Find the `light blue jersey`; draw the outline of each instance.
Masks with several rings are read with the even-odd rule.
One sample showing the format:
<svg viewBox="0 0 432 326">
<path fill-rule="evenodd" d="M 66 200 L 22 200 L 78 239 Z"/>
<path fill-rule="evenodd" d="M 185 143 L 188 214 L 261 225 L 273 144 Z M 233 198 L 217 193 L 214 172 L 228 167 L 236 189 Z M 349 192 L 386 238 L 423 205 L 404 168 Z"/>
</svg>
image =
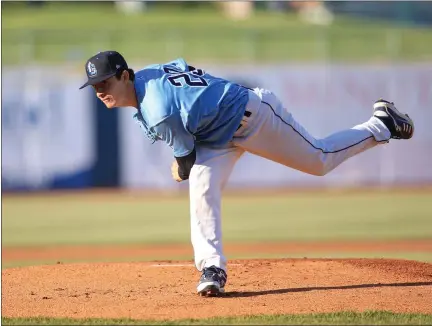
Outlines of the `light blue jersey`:
<svg viewBox="0 0 432 326">
<path fill-rule="evenodd" d="M 140 111 L 133 118 L 139 123 L 149 138 L 155 141 L 163 140 L 173 149 L 175 157 L 182 157 L 191 153 L 196 143 L 218 147 L 229 143 L 240 124 L 248 101 L 248 89 L 224 79 L 215 77 L 201 70 L 191 67 L 181 58 L 168 63 L 151 65 L 135 73 L 135 88 Z"/>
</svg>

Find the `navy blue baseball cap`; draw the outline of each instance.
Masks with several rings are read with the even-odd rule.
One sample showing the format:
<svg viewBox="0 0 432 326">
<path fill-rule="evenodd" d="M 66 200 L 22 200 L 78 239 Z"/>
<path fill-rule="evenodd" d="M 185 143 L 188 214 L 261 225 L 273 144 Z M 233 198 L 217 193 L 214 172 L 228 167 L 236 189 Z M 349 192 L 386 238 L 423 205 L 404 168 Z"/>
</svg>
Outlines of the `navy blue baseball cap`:
<svg viewBox="0 0 432 326">
<path fill-rule="evenodd" d="M 81 89 L 89 85 L 94 85 L 107 79 L 113 76 L 120 70 L 128 69 L 128 65 L 122 55 L 115 51 L 104 51 L 97 54 L 88 59 L 85 65 L 88 81 L 82 86 L 79 88 Z"/>
</svg>

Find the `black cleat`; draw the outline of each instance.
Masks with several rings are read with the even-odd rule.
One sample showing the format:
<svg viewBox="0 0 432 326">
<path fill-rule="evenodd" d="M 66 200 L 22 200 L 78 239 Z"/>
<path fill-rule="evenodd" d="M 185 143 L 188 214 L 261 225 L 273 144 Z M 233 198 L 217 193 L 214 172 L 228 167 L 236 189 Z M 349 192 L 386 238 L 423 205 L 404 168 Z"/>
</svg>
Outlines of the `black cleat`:
<svg viewBox="0 0 432 326">
<path fill-rule="evenodd" d="M 374 103 L 374 110 L 373 115 L 382 121 L 386 126 L 389 130 L 391 134 L 391 138 L 396 139 L 409 139 L 413 136 L 414 130 L 414 124 L 410 117 L 406 114 L 399 112 L 396 108 L 393 102 L 389 102 L 385 100 L 381 99 Z"/>
<path fill-rule="evenodd" d="M 206 268 L 204 268 L 199 283 L 197 287 L 197 292 L 202 296 L 216 296 L 224 292 L 224 287 L 226 283 L 227 279 L 227 274 L 223 269 L 213 266 Z"/>
</svg>

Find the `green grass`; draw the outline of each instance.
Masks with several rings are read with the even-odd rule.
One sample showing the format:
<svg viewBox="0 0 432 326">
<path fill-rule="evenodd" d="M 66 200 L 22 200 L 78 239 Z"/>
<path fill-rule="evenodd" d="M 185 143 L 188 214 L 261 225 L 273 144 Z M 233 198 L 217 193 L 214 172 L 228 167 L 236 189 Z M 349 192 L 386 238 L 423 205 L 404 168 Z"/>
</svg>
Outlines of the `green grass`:
<svg viewBox="0 0 432 326">
<path fill-rule="evenodd" d="M 293 60 L 298 61 L 347 60 L 351 61 L 380 62 L 391 60 L 414 60 L 419 61 L 432 59 L 432 29 L 402 27 L 379 21 L 360 20 L 349 17 L 337 17 L 334 24 L 328 27 L 306 25 L 293 14 L 274 13 L 259 11 L 252 18 L 238 22 L 225 19 L 219 10 L 200 8 L 190 11 L 180 10 L 176 7 L 153 10 L 128 16 L 121 15 L 109 4 L 79 3 L 74 2 L 58 3 L 54 2 L 41 9 L 30 8 L 19 4 L 3 5 L 2 20 L 2 48 L 3 64 L 16 64 L 30 60 L 47 63 L 64 62 L 81 62 L 98 51 L 105 49 L 116 49 L 125 55 L 129 60 L 150 63 L 170 60 L 181 55 L 191 61 L 237 62 L 271 62 Z"/>
<path fill-rule="evenodd" d="M 348 312 L 330 313 L 326 314 L 282 315 L 271 315 L 231 317 L 204 319 L 194 319 L 170 321 L 160 321 L 121 319 L 68 319 L 42 318 L 2 318 L 2 325 L 250 325 L 254 324 L 259 325 L 428 325 L 432 324 L 432 315 L 420 314 L 400 314 L 382 311 L 368 311 L 362 313 Z"/>
<path fill-rule="evenodd" d="M 234 242 L 320 241 L 335 240 L 410 239 L 432 238 L 432 221 L 430 217 L 432 192 L 414 193 L 381 192 L 369 192 L 338 195 L 324 192 L 319 193 L 280 194 L 273 196 L 258 196 L 246 197 L 225 196 L 223 202 L 223 233 L 225 241 Z M 187 196 L 151 198 L 143 196 L 128 197 L 120 194 L 102 195 L 31 196 L 3 196 L 2 207 L 3 238 L 2 243 L 3 247 L 14 246 L 83 245 L 149 243 L 190 243 L 189 202 Z"/>
</svg>

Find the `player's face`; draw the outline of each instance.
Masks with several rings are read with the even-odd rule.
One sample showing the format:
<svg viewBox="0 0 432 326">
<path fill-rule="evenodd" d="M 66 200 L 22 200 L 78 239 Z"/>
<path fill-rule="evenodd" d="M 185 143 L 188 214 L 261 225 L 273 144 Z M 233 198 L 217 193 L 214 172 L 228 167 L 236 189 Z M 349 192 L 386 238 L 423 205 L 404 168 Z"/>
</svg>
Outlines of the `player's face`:
<svg viewBox="0 0 432 326">
<path fill-rule="evenodd" d="M 97 84 L 93 85 L 97 96 L 106 106 L 109 109 L 116 107 L 122 107 L 125 101 L 126 91 L 125 93 L 126 88 L 126 84 L 123 77 L 119 80 L 114 76 L 110 78 Z"/>
</svg>

